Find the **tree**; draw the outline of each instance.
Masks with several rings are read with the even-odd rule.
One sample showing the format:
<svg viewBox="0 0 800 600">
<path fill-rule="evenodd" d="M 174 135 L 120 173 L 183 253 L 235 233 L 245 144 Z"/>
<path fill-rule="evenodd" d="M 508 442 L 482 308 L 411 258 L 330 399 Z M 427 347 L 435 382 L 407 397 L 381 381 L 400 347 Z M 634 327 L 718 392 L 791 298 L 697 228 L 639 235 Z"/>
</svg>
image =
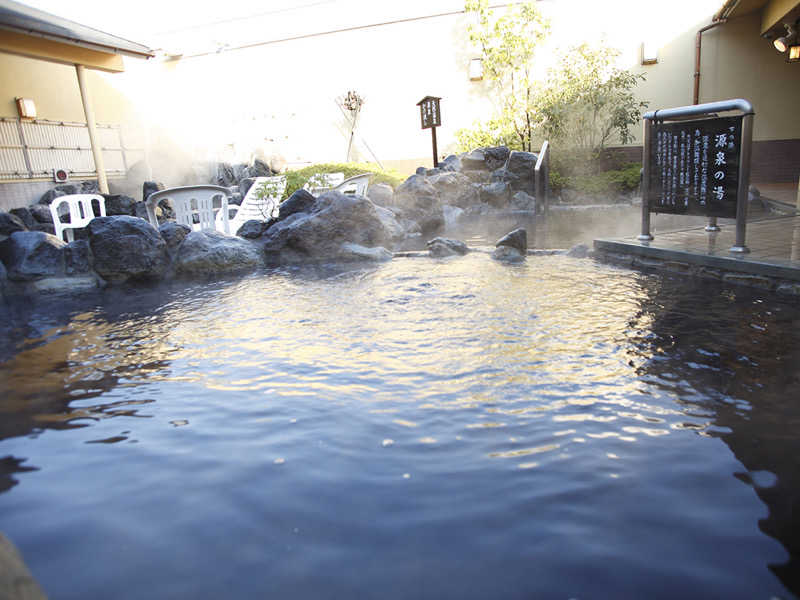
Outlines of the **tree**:
<svg viewBox="0 0 800 600">
<path fill-rule="evenodd" d="M 520 149 L 530 151 L 537 122 L 534 103 L 535 81 L 531 73 L 536 48 L 549 34 L 549 22 L 537 9 L 534 2 L 528 2 L 507 8 L 504 14 L 496 17 L 488 5 L 488 0 L 465 0 L 465 13 L 474 20 L 467 28 L 470 41 L 477 46 L 481 54 L 485 84 L 491 97 L 495 99 L 497 116 L 488 127 L 488 131 L 512 132 Z"/>
<path fill-rule="evenodd" d="M 547 81 L 535 94 L 535 111 L 540 121 L 543 135 L 549 139 L 559 141 L 562 147 L 572 150 L 580 160 L 596 159 L 611 140 L 626 144 L 633 140 L 631 126 L 639 122 L 642 110 L 647 106 L 647 102 L 637 100 L 633 92 L 639 81 L 645 78 L 614 66 L 620 51 L 604 45 L 591 45 L 584 43 L 561 54 L 557 67 L 551 69 Z"/>
</svg>

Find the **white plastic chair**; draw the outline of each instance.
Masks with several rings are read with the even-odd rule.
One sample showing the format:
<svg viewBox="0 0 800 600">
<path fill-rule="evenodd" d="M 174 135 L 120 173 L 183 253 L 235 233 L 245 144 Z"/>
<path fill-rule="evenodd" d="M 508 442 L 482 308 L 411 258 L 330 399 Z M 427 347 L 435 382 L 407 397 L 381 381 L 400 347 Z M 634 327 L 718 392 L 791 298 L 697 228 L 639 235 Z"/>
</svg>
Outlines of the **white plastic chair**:
<svg viewBox="0 0 800 600">
<path fill-rule="evenodd" d="M 215 229 L 230 234 L 228 211 L 228 203 L 231 193 L 228 188 L 214 185 L 196 185 L 171 188 L 155 192 L 149 195 L 145 203 L 149 222 L 157 229 L 159 225 L 155 210 L 161 200 L 169 199 L 175 213 L 177 223 L 186 225 L 196 231 L 200 230 Z M 194 215 L 198 215 L 199 223 L 194 223 Z M 220 217 L 218 224 L 216 216 Z"/>
<path fill-rule="evenodd" d="M 371 178 L 373 174 L 367 173 L 348 178 L 334 188 L 333 189 L 347 195 L 357 195 L 366 197 L 370 178 Z"/>
<path fill-rule="evenodd" d="M 50 205 L 50 210 L 54 224 L 56 237 L 62 238 L 62 234 L 66 234 L 65 241 L 74 242 L 74 229 L 86 227 L 91 220 L 95 218 L 92 202 L 97 201 L 99 205 L 100 216 L 106 216 L 105 201 L 104 197 L 96 194 L 76 194 L 57 197 Z M 69 222 L 62 222 L 57 209 L 64 203 L 68 203 L 69 211 Z"/>
<path fill-rule="evenodd" d="M 235 214 L 230 220 L 230 231 L 235 235 L 239 228 L 248 220 L 254 220 L 265 221 L 275 216 L 276 211 L 287 185 L 286 176 L 275 176 L 271 177 L 256 177 Z M 259 189 L 265 184 L 271 187 L 270 194 L 262 198 L 258 197 Z M 218 213 L 217 220 L 219 221 L 222 215 Z"/>
<path fill-rule="evenodd" d="M 345 179 L 344 173 L 340 172 L 334 173 L 320 173 L 311 177 L 304 187 L 307 190 L 314 196 L 318 196 L 326 191 L 328 191 L 343 183 Z"/>
</svg>

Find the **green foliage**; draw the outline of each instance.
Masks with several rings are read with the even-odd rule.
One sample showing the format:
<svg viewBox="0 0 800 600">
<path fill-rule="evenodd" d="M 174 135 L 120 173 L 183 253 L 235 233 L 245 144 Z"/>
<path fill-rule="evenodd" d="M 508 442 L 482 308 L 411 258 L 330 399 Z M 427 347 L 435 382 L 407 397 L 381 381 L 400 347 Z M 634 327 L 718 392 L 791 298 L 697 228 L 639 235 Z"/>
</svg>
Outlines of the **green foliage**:
<svg viewBox="0 0 800 600">
<path fill-rule="evenodd" d="M 479 49 L 483 63 L 484 83 L 490 96 L 495 103 L 496 123 L 502 123 L 501 128 L 491 126 L 480 128 L 481 134 L 489 132 L 500 133 L 499 138 L 493 138 L 493 143 L 480 145 L 497 145 L 497 141 L 522 150 L 531 151 L 537 122 L 535 107 L 532 101 L 536 84 L 532 74 L 532 67 L 536 48 L 549 34 L 550 23 L 538 10 L 534 2 L 530 1 L 507 7 L 504 13 L 497 17 L 489 7 L 488 0 L 465 0 L 465 14 L 474 21 L 467 28 L 470 41 Z M 512 135 L 515 143 L 509 140 Z"/>
<path fill-rule="evenodd" d="M 609 170 L 597 173 L 581 174 L 565 176 L 555 169 L 551 169 L 550 176 L 550 183 L 552 188 L 558 190 L 566 188 L 589 195 L 612 195 L 634 192 L 639 187 L 641 163 L 629 163 L 619 170 Z"/>
<path fill-rule="evenodd" d="M 509 123 L 505 123 L 498 119 L 493 119 L 485 122 L 476 122 L 472 128 L 462 128 L 455 132 L 457 152 L 468 152 L 476 148 L 502 146 L 506 146 L 512 150 L 521 150 L 521 142 Z"/>
<path fill-rule="evenodd" d="M 381 183 L 388 184 L 394 188 L 403 182 L 406 178 L 393 170 L 383 170 L 371 164 L 355 163 L 325 163 L 312 165 L 297 170 L 289 171 L 285 174 L 287 179 L 286 189 L 281 199 L 286 199 L 297 190 L 302 188 L 310 181 L 312 186 L 321 181 L 320 175 L 332 173 L 344 173 L 344 179 L 366 173 L 373 173 L 370 184 Z"/>
<path fill-rule="evenodd" d="M 558 66 L 550 71 L 547 83 L 537 91 L 535 100 L 536 110 L 541 120 L 542 135 L 570 150 L 578 162 L 593 161 L 614 137 L 623 145 L 633 140 L 631 126 L 639 122 L 642 111 L 648 103 L 636 100 L 633 90 L 644 75 L 636 75 L 613 65 L 620 51 L 603 45 L 592 46 L 585 43 L 570 49 L 561 55 Z"/>
</svg>

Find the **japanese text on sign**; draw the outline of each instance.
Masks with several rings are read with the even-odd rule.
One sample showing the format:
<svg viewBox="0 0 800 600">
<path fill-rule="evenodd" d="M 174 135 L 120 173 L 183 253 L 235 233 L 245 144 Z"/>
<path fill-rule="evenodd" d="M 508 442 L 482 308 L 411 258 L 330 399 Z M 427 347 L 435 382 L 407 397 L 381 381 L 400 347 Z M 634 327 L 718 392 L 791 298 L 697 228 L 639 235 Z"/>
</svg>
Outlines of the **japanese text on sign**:
<svg viewBox="0 0 800 600">
<path fill-rule="evenodd" d="M 421 125 L 423 129 L 441 126 L 441 117 L 439 107 L 439 98 L 429 97 L 420 102 Z"/>
<path fill-rule="evenodd" d="M 670 123 L 656 123 L 649 150 L 651 165 L 649 180 L 651 210 L 655 212 L 694 215 L 703 215 L 734 218 L 736 214 L 736 204 L 738 188 L 742 117 L 725 117 Z"/>
</svg>

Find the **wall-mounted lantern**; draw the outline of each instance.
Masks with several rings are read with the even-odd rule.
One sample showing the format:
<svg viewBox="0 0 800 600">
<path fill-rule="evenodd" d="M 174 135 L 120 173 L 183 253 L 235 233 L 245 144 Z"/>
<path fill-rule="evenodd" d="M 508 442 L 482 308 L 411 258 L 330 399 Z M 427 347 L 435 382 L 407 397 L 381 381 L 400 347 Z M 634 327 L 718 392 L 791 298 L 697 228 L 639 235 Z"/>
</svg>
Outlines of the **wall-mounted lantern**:
<svg viewBox="0 0 800 600">
<path fill-rule="evenodd" d="M 469 67 L 469 81 L 481 81 L 483 78 L 483 63 L 481 58 L 474 58 L 470 60 Z"/>
<path fill-rule="evenodd" d="M 656 44 L 651 41 L 647 41 L 642 43 L 641 48 L 641 64 L 644 65 L 656 64 L 658 61 L 658 48 Z"/>
<path fill-rule="evenodd" d="M 19 117 L 25 119 L 35 119 L 37 116 L 36 107 L 33 99 L 17 97 L 15 99 Z"/>
</svg>

